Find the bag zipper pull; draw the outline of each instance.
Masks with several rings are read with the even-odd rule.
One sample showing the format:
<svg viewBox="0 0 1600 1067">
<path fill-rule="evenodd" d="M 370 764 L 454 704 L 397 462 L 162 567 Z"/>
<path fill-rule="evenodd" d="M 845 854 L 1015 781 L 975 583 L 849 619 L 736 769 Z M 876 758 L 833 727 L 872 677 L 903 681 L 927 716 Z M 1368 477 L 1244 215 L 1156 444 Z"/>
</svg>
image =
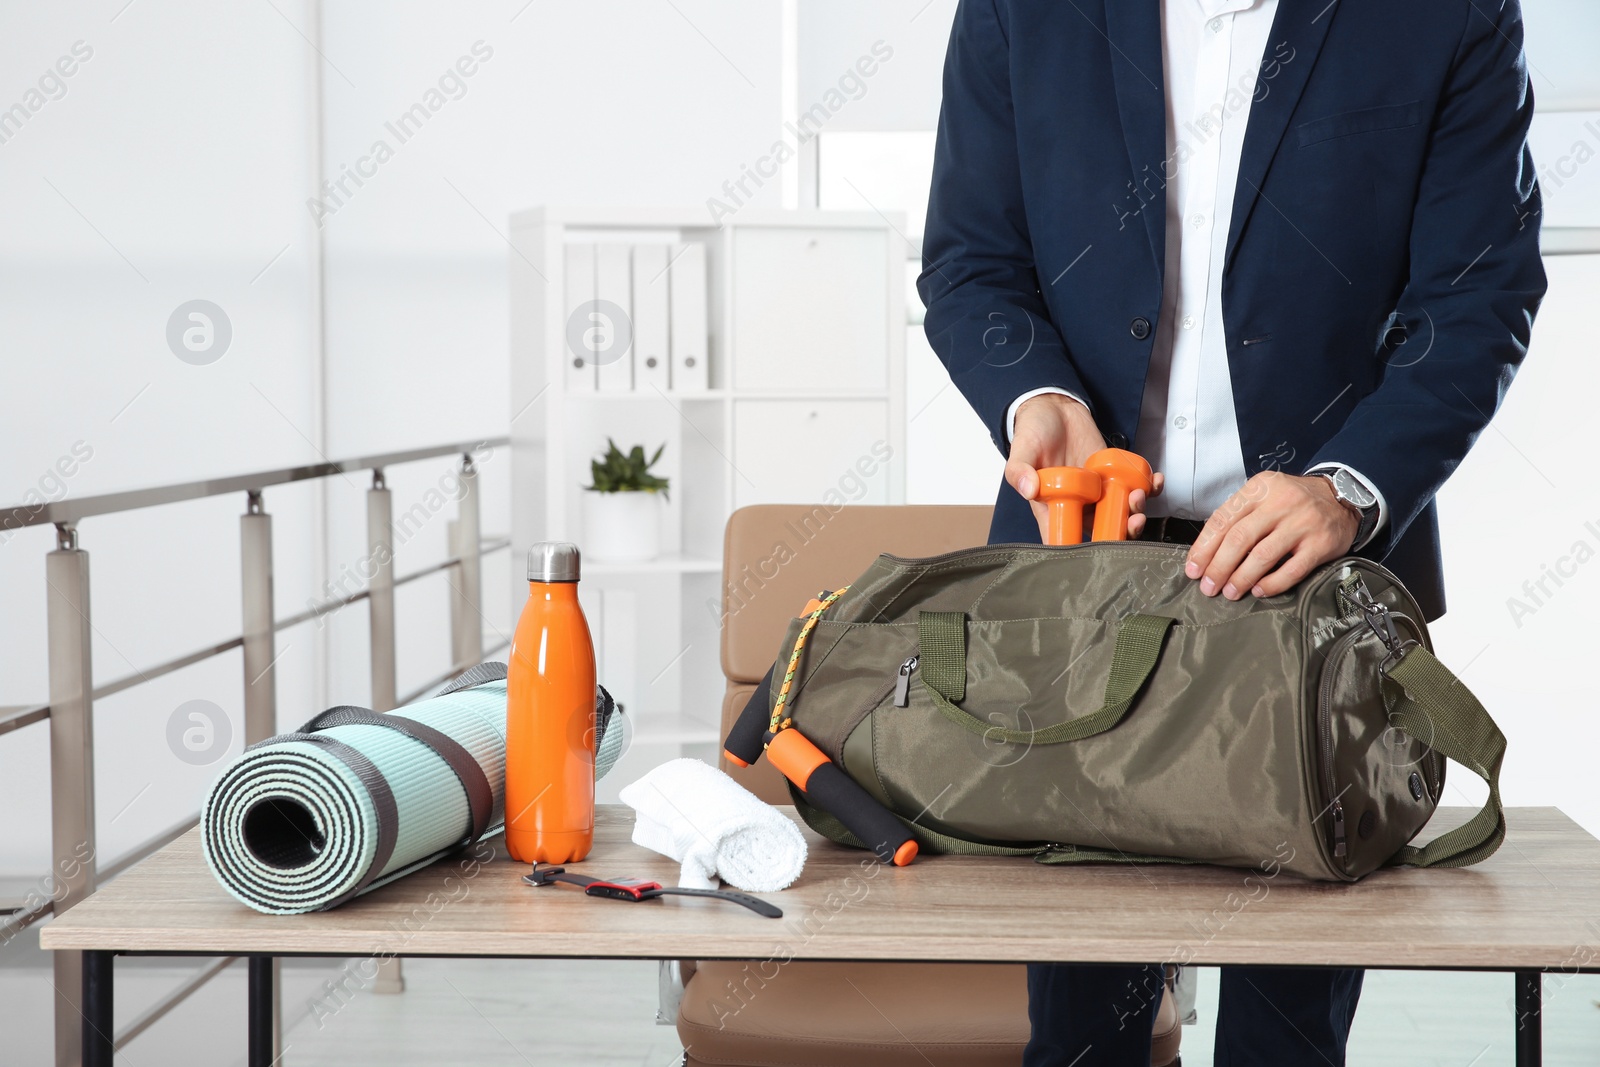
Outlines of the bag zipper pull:
<svg viewBox="0 0 1600 1067">
<path fill-rule="evenodd" d="M 1365 622 L 1384 644 L 1392 656 L 1403 650 L 1403 644 L 1388 606 L 1372 596 L 1358 573 L 1350 583 L 1347 591 L 1350 599 L 1363 614 Z"/>
<path fill-rule="evenodd" d="M 1342 859 L 1347 856 L 1347 845 L 1344 810 L 1341 801 L 1335 800 L 1332 806 L 1334 839 L 1334 857 Z"/>
<path fill-rule="evenodd" d="M 909 700 L 910 675 L 918 667 L 920 655 L 914 654 L 902 663 L 898 669 L 894 691 L 893 704 L 897 707 L 909 707 Z"/>
</svg>

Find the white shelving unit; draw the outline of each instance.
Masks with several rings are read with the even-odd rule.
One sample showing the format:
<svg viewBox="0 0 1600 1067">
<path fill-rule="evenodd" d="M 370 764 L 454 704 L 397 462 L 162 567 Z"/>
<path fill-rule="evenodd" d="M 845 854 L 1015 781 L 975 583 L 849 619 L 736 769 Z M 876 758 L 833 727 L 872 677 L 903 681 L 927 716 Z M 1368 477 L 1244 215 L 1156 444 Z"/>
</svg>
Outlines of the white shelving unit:
<svg viewBox="0 0 1600 1067">
<path fill-rule="evenodd" d="M 537 539 L 568 539 L 583 544 L 581 487 L 589 483 L 589 464 L 612 436 L 620 447 L 667 445 L 656 470 L 671 480 L 670 500 L 662 508 L 662 556 L 641 564 L 584 561 L 581 593 L 596 639 L 602 681 L 628 709 L 637 746 L 653 757 L 639 771 L 685 745 L 716 743 L 723 684 L 719 663 L 722 536 L 727 516 L 737 507 L 755 503 L 802 502 L 832 505 L 905 501 L 905 247 L 903 219 L 871 212 L 743 210 L 717 228 L 701 208 L 589 210 L 543 207 L 512 215 L 511 228 L 513 550 L 519 562 Z M 704 246 L 708 268 L 708 389 L 696 392 L 643 386 L 631 392 L 570 392 L 567 388 L 566 245 L 589 242 L 696 242 Z M 513 601 L 519 610 L 526 593 L 521 562 L 514 565 Z"/>
</svg>

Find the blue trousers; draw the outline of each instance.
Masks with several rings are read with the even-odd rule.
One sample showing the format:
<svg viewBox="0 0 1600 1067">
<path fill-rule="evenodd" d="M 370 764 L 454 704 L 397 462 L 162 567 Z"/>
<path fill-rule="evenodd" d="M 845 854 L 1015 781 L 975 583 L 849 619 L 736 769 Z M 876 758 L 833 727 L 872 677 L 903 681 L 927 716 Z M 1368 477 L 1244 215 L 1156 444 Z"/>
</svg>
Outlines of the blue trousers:
<svg viewBox="0 0 1600 1067">
<path fill-rule="evenodd" d="M 1221 989 L 1216 1030 L 1214 1067 L 1281 1067 L 1300 1063 L 1343 1067 L 1349 1030 L 1357 1007 L 1364 971 L 1352 969 L 1231 966 L 1221 968 Z M 1029 1012 L 1032 1031 L 1023 1059 L 1024 1067 L 1146 1067 L 1150 1064 L 1152 1028 L 1162 989 L 1162 969 L 1157 966 L 1034 964 L 1028 966 Z"/>
</svg>

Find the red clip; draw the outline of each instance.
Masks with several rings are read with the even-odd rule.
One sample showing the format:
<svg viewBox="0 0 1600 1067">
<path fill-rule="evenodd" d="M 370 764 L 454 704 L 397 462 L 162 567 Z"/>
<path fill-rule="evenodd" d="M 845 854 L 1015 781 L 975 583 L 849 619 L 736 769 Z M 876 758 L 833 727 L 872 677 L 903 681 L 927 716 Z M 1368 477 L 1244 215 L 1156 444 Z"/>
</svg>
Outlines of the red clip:
<svg viewBox="0 0 1600 1067">
<path fill-rule="evenodd" d="M 617 899 L 629 899 L 635 901 L 647 899 L 649 895 L 662 889 L 660 882 L 632 879 L 620 879 L 613 881 L 594 881 L 585 886 L 584 890 L 587 895 Z"/>
</svg>

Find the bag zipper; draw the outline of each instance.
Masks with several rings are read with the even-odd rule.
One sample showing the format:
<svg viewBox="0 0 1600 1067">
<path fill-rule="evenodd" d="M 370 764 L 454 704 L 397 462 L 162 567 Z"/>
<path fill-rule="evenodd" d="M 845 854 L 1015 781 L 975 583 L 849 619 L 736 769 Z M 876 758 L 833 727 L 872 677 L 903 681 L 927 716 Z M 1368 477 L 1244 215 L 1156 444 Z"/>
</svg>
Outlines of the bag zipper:
<svg viewBox="0 0 1600 1067">
<path fill-rule="evenodd" d="M 1151 551 L 1169 550 L 1173 555 L 1186 555 L 1191 546 L 1143 540 L 1089 541 L 1068 545 L 1043 545 L 1035 543 L 1003 543 L 959 549 L 931 557 L 909 557 L 888 553 L 881 553 L 879 558 L 897 563 L 921 566 L 940 564 L 1008 551 L 1023 550 L 1036 553 L 1115 552 L 1132 549 Z"/>
<path fill-rule="evenodd" d="M 1348 854 L 1345 814 L 1334 776 L 1334 747 L 1332 733 L 1331 692 L 1335 674 L 1328 668 L 1348 651 L 1348 647 L 1368 633 L 1377 635 L 1391 655 L 1401 654 L 1408 645 L 1420 643 L 1414 639 L 1402 639 L 1395 625 L 1397 619 L 1415 633 L 1417 628 L 1408 616 L 1393 612 L 1384 604 L 1373 597 L 1358 574 L 1349 589 L 1349 599 L 1363 616 L 1363 620 L 1337 639 L 1324 660 L 1324 671 L 1319 685 L 1316 722 L 1320 757 L 1320 774 L 1325 796 L 1329 798 L 1332 828 L 1333 856 L 1343 866 Z"/>
<path fill-rule="evenodd" d="M 1316 722 L 1319 750 L 1319 770 L 1324 796 L 1329 798 L 1332 823 L 1333 855 L 1342 867 L 1348 852 L 1344 811 L 1334 777 L 1334 749 L 1331 721 L 1331 692 L 1335 675 L 1331 667 L 1365 631 L 1358 625 L 1337 639 L 1324 661 L 1323 675 L 1319 687 Z"/>
<path fill-rule="evenodd" d="M 894 707 L 909 707 L 909 697 L 910 679 L 912 672 L 916 670 L 920 658 L 919 654 L 913 654 L 899 666 L 895 680 L 893 700 Z"/>
</svg>

